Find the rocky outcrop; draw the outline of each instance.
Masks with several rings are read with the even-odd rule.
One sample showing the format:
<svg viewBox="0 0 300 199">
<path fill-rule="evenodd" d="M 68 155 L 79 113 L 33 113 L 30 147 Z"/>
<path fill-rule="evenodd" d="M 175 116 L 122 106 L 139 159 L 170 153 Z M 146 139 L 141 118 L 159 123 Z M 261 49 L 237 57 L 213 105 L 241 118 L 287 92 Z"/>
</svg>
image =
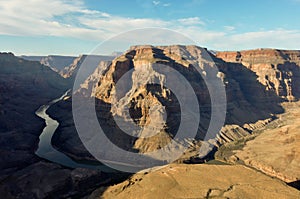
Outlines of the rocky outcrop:
<svg viewBox="0 0 300 199">
<path fill-rule="evenodd" d="M 165 75 L 155 67 L 157 63 L 161 67 L 169 67 L 179 71 L 188 80 L 195 92 L 200 106 L 201 121 L 199 125 L 195 142 L 199 141 L 204 137 L 210 121 L 211 102 L 208 90 L 201 76 L 193 68 L 194 63 L 204 75 L 208 71 L 208 67 L 215 67 L 219 70 L 218 74 L 208 74 L 219 78 L 224 83 L 227 96 L 227 108 L 226 125 L 238 125 L 239 133 L 234 132 L 232 127 L 223 130 L 220 134 L 220 143 L 227 140 L 232 140 L 251 133 L 251 129 L 258 120 L 264 121 L 271 118 L 273 114 L 282 111 L 279 105 L 280 100 L 273 90 L 266 90 L 264 85 L 257 81 L 257 75 L 252 71 L 238 63 L 227 63 L 217 58 L 205 49 L 195 46 L 134 46 L 121 56 L 113 60 L 111 64 L 100 65 L 94 72 L 82 85 L 78 93 L 84 97 L 89 98 L 95 96 L 98 119 L 103 128 L 108 130 L 106 135 L 117 145 L 127 150 L 136 150 L 140 153 L 144 153 L 159 149 L 168 144 L 176 133 L 180 120 L 180 108 L 178 100 L 164 82 Z M 54 136 L 53 143 L 58 149 L 80 160 L 92 158 L 82 145 L 75 130 L 71 114 L 66 114 L 71 111 L 71 99 L 61 102 L 50 108 L 49 112 L 51 116 L 57 119 L 61 124 Z M 133 120 L 138 127 L 147 127 L 154 123 L 152 130 L 137 132 L 145 138 L 135 138 L 124 133 L 115 123 L 114 117 L 118 117 L 123 121 Z M 121 93 L 118 99 L 114 98 L 116 83 L 130 69 L 133 71 L 125 83 L 120 86 Z M 191 143 L 191 138 L 187 137 L 183 142 Z M 156 80 L 163 84 L 159 85 L 153 84 Z M 163 121 L 165 110 L 168 117 Z M 207 54 L 212 58 L 210 59 L 203 54 Z M 193 109 L 189 115 L 193 115 Z M 148 137 L 149 134 L 156 135 Z"/>
<path fill-rule="evenodd" d="M 220 146 L 226 143 L 229 143 L 243 138 L 249 136 L 255 131 L 264 127 L 274 120 L 276 118 L 275 116 L 264 120 L 258 120 L 257 122 L 253 123 L 247 123 L 242 126 L 241 126 L 234 124 L 228 125 L 224 125 L 216 137 L 217 137 L 218 145 L 216 146 Z"/>
<path fill-rule="evenodd" d="M 253 50 L 233 52 L 218 52 L 216 55 L 217 57 L 222 59 L 227 62 L 240 63 L 257 74 L 259 83 L 260 82 L 265 86 L 266 90 L 272 90 L 279 96 L 289 101 L 294 101 L 300 98 L 300 93 L 300 51 L 283 50 L 269 49 L 256 49 L 258 50 Z"/>
<path fill-rule="evenodd" d="M 223 165 L 185 165 L 169 165 L 163 168 L 156 168 L 149 171 L 143 171 L 134 175 L 127 180 L 119 184 L 104 189 L 102 188 L 94 192 L 88 199 L 105 198 L 137 198 L 137 196 L 141 196 L 144 198 L 200 198 L 284 198 L 291 199 L 300 197 L 300 192 L 288 186 L 282 182 L 265 175 L 259 172 L 243 166 Z"/>
</svg>

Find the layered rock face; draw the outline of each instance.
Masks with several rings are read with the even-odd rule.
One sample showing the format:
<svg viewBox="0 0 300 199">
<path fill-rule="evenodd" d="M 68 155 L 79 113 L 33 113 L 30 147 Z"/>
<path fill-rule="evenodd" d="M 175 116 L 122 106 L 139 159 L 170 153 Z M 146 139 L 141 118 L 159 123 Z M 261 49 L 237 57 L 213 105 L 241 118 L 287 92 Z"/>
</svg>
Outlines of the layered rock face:
<svg viewBox="0 0 300 199">
<path fill-rule="evenodd" d="M 125 123 L 133 120 L 136 125 L 143 128 L 141 131 L 136 132 L 137 139 L 133 138 L 125 139 L 121 142 L 128 142 L 127 149 L 135 149 L 142 153 L 149 152 L 160 149 L 169 143 L 176 134 L 180 120 L 180 105 L 177 97 L 167 85 L 167 76 L 166 71 L 159 71 L 160 68 L 169 67 L 180 71 L 182 75 L 188 79 L 195 91 L 196 96 L 202 99 L 201 104 L 203 106 L 209 107 L 210 102 L 209 93 L 201 77 L 184 57 L 188 57 L 185 53 L 192 50 L 192 47 L 182 47 L 178 46 L 166 47 L 138 46 L 134 46 L 128 52 L 114 60 L 105 73 L 101 76 L 97 87 L 93 89 L 92 95 L 103 104 L 102 102 L 111 106 L 111 116 L 120 118 Z M 124 74 L 132 69 L 132 73 L 121 84 L 120 88 L 115 87 Z M 202 119 L 207 122 L 202 122 L 202 126 L 207 128 L 207 123 L 209 120 L 209 116 L 202 112 Z M 199 51 L 195 53 L 195 59 L 199 59 L 201 55 L 201 48 L 193 49 Z M 198 137 L 202 136 L 199 128 Z M 178 94 L 183 96 L 185 91 L 181 90 L 182 94 Z M 193 111 L 188 113 L 193 116 Z M 133 129 L 125 129 L 125 130 L 133 131 Z M 171 82 L 175 84 L 180 82 Z M 115 97 L 113 93 L 118 94 Z M 191 139 L 189 136 L 185 139 Z M 184 82 L 179 83 L 184 85 Z M 106 119 L 103 116 L 102 120 Z M 116 128 L 112 125 L 111 128 Z M 97 114 L 100 116 L 104 114 Z M 115 139 L 117 137 L 111 136 Z M 130 143 L 133 143 L 131 147 Z"/>
<path fill-rule="evenodd" d="M 221 130 L 219 137 L 219 142 L 226 142 L 240 137 L 249 134 L 255 125 L 242 126 L 251 123 L 255 123 L 259 120 L 269 119 L 273 114 L 282 111 L 278 104 L 280 98 L 271 90 L 266 90 L 264 85 L 258 82 L 255 73 L 238 63 L 227 63 L 211 54 L 205 49 L 195 46 L 134 46 L 121 56 L 113 60 L 111 64 L 106 63 L 99 66 L 95 71 L 81 86 L 78 93 L 87 98 L 95 97 L 98 119 L 103 128 L 107 130 L 106 134 L 118 146 L 125 149 L 144 153 L 160 149 L 170 142 L 176 134 L 180 121 L 180 106 L 177 96 L 167 86 L 164 81 L 167 75 L 162 72 L 159 67 L 164 68 L 169 67 L 181 73 L 192 87 L 200 106 L 200 121 L 195 138 L 185 137 L 184 142 L 191 143 L 203 139 L 211 119 L 211 101 L 208 89 L 203 79 L 193 66 L 199 67 L 200 73 L 216 78 L 224 83 L 227 97 L 227 111 L 225 124 L 230 125 L 234 124 L 239 125 L 237 129 L 231 126 Z M 61 124 L 54 136 L 53 143 L 58 149 L 67 153 L 74 158 L 83 159 L 92 159 L 82 145 L 74 127 L 71 114 L 67 115 L 66 112 L 71 112 L 71 99 L 54 105 L 49 111 Z M 116 117 L 123 122 L 134 121 L 135 126 L 147 128 L 136 133 L 140 138 L 129 136 L 120 129 L 115 121 Z M 126 80 L 117 87 L 117 82 L 121 81 L 126 72 L 132 70 Z M 187 119 L 192 123 L 194 119 L 192 110 Z M 219 71 L 211 74 L 209 67 L 215 67 Z M 183 80 L 175 83 L 183 84 Z M 185 92 L 184 88 L 181 92 Z"/>
<path fill-rule="evenodd" d="M 217 57 L 222 59 L 227 62 L 240 63 L 256 73 L 258 77 L 258 81 L 265 85 L 267 90 L 273 90 L 279 96 L 289 101 L 293 101 L 299 99 L 300 95 L 300 51 L 283 50 L 269 49 L 258 49 L 256 50 L 252 50 L 236 52 L 218 52 L 216 55 Z"/>
</svg>

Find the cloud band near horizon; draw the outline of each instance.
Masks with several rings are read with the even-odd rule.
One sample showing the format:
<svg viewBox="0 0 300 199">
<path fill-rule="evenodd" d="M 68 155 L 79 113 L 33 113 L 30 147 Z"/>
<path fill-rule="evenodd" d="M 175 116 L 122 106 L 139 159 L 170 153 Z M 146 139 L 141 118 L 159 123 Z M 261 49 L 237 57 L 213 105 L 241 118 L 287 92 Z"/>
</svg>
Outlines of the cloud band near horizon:
<svg viewBox="0 0 300 199">
<path fill-rule="evenodd" d="M 296 29 L 284 29 L 279 27 L 274 29 L 261 30 L 245 32 L 239 32 L 236 27 L 230 25 L 221 27 L 217 30 L 212 30 L 208 28 L 208 21 L 201 19 L 197 16 L 185 18 L 178 18 L 170 20 L 155 18 L 147 18 L 123 17 L 100 11 L 87 8 L 84 1 L 80 0 L 54 0 L 50 1 L 42 0 L 31 0 L 25 1 L 15 0 L 5 1 L 0 0 L 0 15 L 1 19 L 0 24 L 0 35 L 7 35 L 19 37 L 37 37 L 41 36 L 48 37 L 52 36 L 57 37 L 71 38 L 89 42 L 101 42 L 114 36 L 122 32 L 148 27 L 165 28 L 177 31 L 191 38 L 200 46 L 216 50 L 236 50 L 256 48 L 271 48 L 294 49 L 299 49 L 300 34 L 300 30 Z M 165 6 L 168 4 L 154 1 L 155 6 Z"/>
</svg>

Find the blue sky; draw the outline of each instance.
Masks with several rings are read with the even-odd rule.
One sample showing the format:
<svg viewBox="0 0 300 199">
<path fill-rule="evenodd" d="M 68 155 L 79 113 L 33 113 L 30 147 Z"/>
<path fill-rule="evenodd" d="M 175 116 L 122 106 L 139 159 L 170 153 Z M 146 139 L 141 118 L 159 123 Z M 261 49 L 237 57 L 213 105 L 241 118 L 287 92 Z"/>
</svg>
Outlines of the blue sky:
<svg viewBox="0 0 300 199">
<path fill-rule="evenodd" d="M 254 0 L 250 1 L 224 0 L 154 0 L 55 0 L 50 1 L 46 0 L 12 0 L 8 1 L 0 0 L 0 51 L 11 51 L 18 55 L 24 54 L 29 55 L 42 55 L 51 54 L 74 55 L 88 53 L 100 43 L 121 33 L 139 28 L 153 27 L 170 29 L 181 33 L 194 40 L 197 45 L 216 50 L 237 50 L 259 48 L 300 49 L 300 24 L 299 20 L 300 0 L 266 0 L 262 1 Z M 127 47 L 120 47 L 117 51 Z"/>
</svg>

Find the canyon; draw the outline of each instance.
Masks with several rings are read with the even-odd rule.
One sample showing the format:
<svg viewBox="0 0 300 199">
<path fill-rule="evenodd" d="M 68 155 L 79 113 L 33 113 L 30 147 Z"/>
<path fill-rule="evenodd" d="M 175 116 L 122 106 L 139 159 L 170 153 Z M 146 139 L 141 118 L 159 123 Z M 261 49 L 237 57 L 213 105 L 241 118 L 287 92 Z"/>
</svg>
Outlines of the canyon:
<svg viewBox="0 0 300 199">
<path fill-rule="evenodd" d="M 1 112 L 0 116 L 1 142 L 1 163 L 0 193 L 7 198 L 25 197 L 42 198 L 57 196 L 62 198 L 87 195 L 100 186 L 89 198 L 125 198 L 134 198 L 138 194 L 142 194 L 150 198 L 158 194 L 171 198 L 179 197 L 178 190 L 182 190 L 182 197 L 255 197 L 277 197 L 294 198 L 299 197 L 299 191 L 285 184 L 299 181 L 298 138 L 297 116 L 299 108 L 297 104 L 300 96 L 300 51 L 263 49 L 235 52 L 218 52 L 214 55 L 204 48 L 196 46 L 155 46 L 146 45 L 132 47 L 118 57 L 110 56 L 91 56 L 67 57 L 65 64 L 44 65 L 35 61 L 27 61 L 4 52 L 0 56 L 1 93 L 0 98 Z M 182 118 L 187 121 L 187 125 L 192 126 L 198 112 L 201 119 L 197 125 L 195 137 L 186 136 L 175 141 L 189 147 L 185 154 L 178 157 L 175 163 L 166 166 L 143 171 L 132 176 L 122 172 L 116 174 L 83 168 L 69 168 L 40 159 L 34 153 L 38 143 L 38 138 L 44 126 L 43 121 L 34 114 L 38 107 L 58 97 L 72 87 L 76 78 L 80 82 L 70 95 L 50 106 L 47 112 L 50 117 L 58 121 L 59 125 L 52 138 L 52 145 L 57 150 L 80 162 L 98 162 L 96 158 L 86 149 L 77 132 L 72 113 L 72 102 L 75 95 L 84 100 L 94 99 L 98 122 L 111 142 L 122 149 L 139 154 L 145 154 L 158 150 L 171 154 L 176 152 L 177 147 L 166 147 L 175 136 Z M 211 114 L 213 110 L 210 92 L 206 82 L 210 78 L 223 83 L 226 96 L 226 104 L 224 125 L 216 132 L 213 146 L 217 159 L 231 165 L 207 164 L 190 164 L 194 162 L 206 162 L 214 158 L 214 154 L 202 157 L 199 150 L 207 133 L 212 118 Z M 199 110 L 188 110 L 187 116 L 180 114 L 181 106 L 179 100 L 166 83 L 168 72 L 173 69 L 177 71 L 187 80 L 194 92 L 199 105 Z M 115 118 L 124 123 L 131 122 L 140 129 L 136 133 L 139 137 L 130 136 L 116 123 Z M 186 89 L 180 89 L 177 94 L 181 96 L 185 95 Z M 121 80 L 129 70 L 133 70 L 126 80 Z M 184 86 L 183 80 L 172 84 Z M 101 153 L 103 159 L 110 159 L 105 153 Z M 85 69 L 79 69 L 82 64 L 87 65 Z M 158 160 L 166 161 L 162 157 L 158 156 Z M 123 81 L 118 88 L 117 81 Z M 208 184 L 201 184 L 203 178 Z M 194 66 L 200 67 L 198 73 Z M 281 126 L 272 127 L 279 122 Z M 170 67 L 167 72 L 162 69 Z M 259 169 L 262 173 L 250 168 Z M 269 175 L 280 179 L 272 179 Z M 208 182 L 208 178 L 216 181 Z M 115 95 L 117 88 L 120 93 Z M 192 99 L 186 99 L 190 104 Z M 47 183 L 49 188 L 44 188 Z M 114 186 L 109 186 L 121 182 Z"/>
</svg>

